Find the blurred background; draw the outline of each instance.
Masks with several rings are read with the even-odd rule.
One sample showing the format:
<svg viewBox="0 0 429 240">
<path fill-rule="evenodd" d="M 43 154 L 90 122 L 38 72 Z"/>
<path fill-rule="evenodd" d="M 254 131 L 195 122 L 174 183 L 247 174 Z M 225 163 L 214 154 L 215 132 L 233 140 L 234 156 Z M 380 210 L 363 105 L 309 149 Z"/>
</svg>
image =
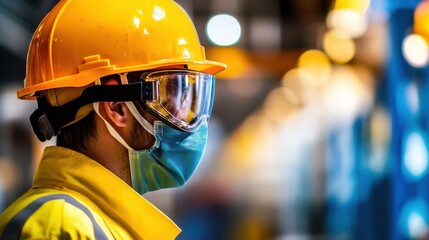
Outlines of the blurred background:
<svg viewBox="0 0 429 240">
<path fill-rule="evenodd" d="M 202 43 L 206 47 L 208 59 L 228 63 L 228 69 L 217 76 L 215 103 L 210 126 L 209 140 L 204 160 L 188 184 L 179 189 L 162 190 L 144 195 L 174 220 L 184 230 L 178 239 L 274 239 L 283 240 L 306 239 L 427 239 L 429 235 L 429 155 L 429 118 L 428 83 L 429 0 L 211 0 L 178 0 L 194 21 Z M 29 187 L 43 146 L 55 144 L 55 140 L 44 144 L 39 143 L 33 135 L 28 118 L 36 106 L 34 102 L 16 100 L 16 90 L 23 86 L 27 48 L 32 35 L 42 18 L 57 1 L 51 0 L 0 0 L 0 212 Z"/>
</svg>

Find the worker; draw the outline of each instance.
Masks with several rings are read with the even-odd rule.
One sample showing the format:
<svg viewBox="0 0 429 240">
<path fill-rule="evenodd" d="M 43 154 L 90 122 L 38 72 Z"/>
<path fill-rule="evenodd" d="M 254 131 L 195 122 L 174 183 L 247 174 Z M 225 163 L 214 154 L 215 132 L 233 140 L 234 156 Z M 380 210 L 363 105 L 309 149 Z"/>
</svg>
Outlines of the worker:
<svg viewBox="0 0 429 240">
<path fill-rule="evenodd" d="M 61 0 L 45 17 L 36 30 L 30 43 L 27 59 L 25 86 L 16 93 L 20 99 L 37 100 L 38 107 L 29 118 L 36 136 L 43 142 L 56 136 L 56 145 L 45 148 L 31 188 L 7 208 L 0 216 L 0 239 L 175 239 L 181 231 L 176 224 L 142 196 L 146 192 L 182 186 L 191 176 L 199 164 L 205 148 L 214 95 L 215 74 L 225 69 L 225 64 L 207 60 L 194 26 L 189 16 L 178 4 L 171 0 Z"/>
</svg>

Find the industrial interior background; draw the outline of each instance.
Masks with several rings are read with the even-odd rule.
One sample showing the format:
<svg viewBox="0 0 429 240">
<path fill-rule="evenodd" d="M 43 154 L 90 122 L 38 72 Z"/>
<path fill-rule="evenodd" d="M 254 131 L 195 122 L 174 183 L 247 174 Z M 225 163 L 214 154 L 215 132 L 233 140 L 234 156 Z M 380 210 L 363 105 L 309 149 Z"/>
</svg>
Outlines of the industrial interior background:
<svg viewBox="0 0 429 240">
<path fill-rule="evenodd" d="M 173 219 L 184 230 L 178 239 L 285 239 L 424 239 L 429 237 L 429 152 L 429 86 L 428 82 L 429 2 L 421 0 L 208 0 L 179 0 L 179 4 L 185 8 L 194 21 L 202 43 L 206 48 L 208 58 L 227 63 L 229 68 L 217 77 L 215 103 L 210 125 L 209 143 L 203 162 L 189 183 L 180 189 L 164 190 L 144 195 Z M 27 48 L 33 32 L 43 17 L 57 2 L 53 0 L 0 0 L 0 212 L 29 187 L 43 146 L 56 143 L 39 144 L 32 134 L 28 117 L 35 108 L 35 102 L 16 100 L 16 90 L 23 86 Z"/>
</svg>

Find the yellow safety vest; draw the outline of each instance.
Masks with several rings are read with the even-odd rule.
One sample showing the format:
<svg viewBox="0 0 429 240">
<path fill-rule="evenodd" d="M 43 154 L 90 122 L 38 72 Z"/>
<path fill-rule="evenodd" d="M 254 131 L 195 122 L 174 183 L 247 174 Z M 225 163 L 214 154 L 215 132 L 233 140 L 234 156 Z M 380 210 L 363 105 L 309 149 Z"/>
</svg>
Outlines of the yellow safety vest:
<svg viewBox="0 0 429 240">
<path fill-rule="evenodd" d="M 77 152 L 62 147 L 47 147 L 44 152 L 31 189 L 8 207 L 0 216 L 0 239 L 116 239 L 175 239 L 181 230 L 167 216 L 137 193 L 124 182 L 97 162 Z"/>
</svg>

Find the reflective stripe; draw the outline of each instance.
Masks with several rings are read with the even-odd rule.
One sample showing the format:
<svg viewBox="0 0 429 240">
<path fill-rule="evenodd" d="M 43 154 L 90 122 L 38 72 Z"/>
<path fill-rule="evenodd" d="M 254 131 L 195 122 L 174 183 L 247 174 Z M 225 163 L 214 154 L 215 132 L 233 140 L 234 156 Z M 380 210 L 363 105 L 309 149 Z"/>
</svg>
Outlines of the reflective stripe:
<svg viewBox="0 0 429 240">
<path fill-rule="evenodd" d="M 98 224 L 95 220 L 92 214 L 89 209 L 84 206 L 72 197 L 65 194 L 53 194 L 55 195 L 50 195 L 39 198 L 31 203 L 12 218 L 7 225 L 4 230 L 0 240 L 8 240 L 19 239 L 22 229 L 28 218 L 44 204 L 49 201 L 54 200 L 62 199 L 66 202 L 69 203 L 83 211 L 91 221 L 93 227 L 95 239 L 100 240 L 108 239 L 106 235 Z"/>
</svg>

